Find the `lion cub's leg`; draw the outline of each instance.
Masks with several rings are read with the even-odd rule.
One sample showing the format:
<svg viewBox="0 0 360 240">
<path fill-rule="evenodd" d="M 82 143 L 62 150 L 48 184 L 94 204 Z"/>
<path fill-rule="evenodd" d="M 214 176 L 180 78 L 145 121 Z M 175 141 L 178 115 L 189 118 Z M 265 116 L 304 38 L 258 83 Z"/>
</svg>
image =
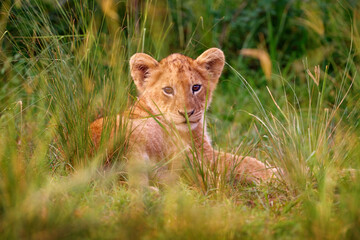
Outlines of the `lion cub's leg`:
<svg viewBox="0 0 360 240">
<path fill-rule="evenodd" d="M 213 150 L 211 152 L 207 152 L 206 157 L 209 162 L 210 159 L 212 167 L 218 169 L 223 172 L 225 172 L 228 177 L 236 180 L 237 181 L 250 183 L 253 182 L 268 181 L 276 177 L 276 169 L 267 167 L 266 165 L 255 158 L 235 155 L 228 153 L 220 152 Z"/>
<path fill-rule="evenodd" d="M 129 185 L 131 188 L 138 189 L 144 189 L 148 188 L 149 184 L 149 164 L 150 160 L 147 154 L 140 151 L 139 151 L 134 150 L 128 157 L 128 161 L 127 165 L 128 171 Z"/>
<path fill-rule="evenodd" d="M 260 161 L 255 158 L 246 156 L 239 156 L 228 153 L 218 153 L 225 162 L 230 171 L 230 175 L 232 173 L 234 178 L 235 176 L 235 180 L 243 182 L 254 182 L 258 183 L 260 181 L 268 181 L 272 179 L 272 178 L 276 178 L 276 169 L 270 168 Z"/>
</svg>

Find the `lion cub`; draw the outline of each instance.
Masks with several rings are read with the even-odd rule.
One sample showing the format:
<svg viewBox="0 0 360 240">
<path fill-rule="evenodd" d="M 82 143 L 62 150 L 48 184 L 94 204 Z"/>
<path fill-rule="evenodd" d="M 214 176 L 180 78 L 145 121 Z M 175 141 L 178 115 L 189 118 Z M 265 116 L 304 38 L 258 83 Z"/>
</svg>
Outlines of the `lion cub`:
<svg viewBox="0 0 360 240">
<path fill-rule="evenodd" d="M 210 167 L 214 161 L 221 160 L 221 167 L 231 167 L 235 169 L 236 179 L 243 181 L 250 181 L 269 180 L 273 175 L 273 171 L 269 169 L 261 162 L 254 158 L 238 156 L 227 153 L 218 152 L 212 148 L 210 138 L 206 131 L 206 123 L 204 119 L 204 113 L 211 103 L 212 97 L 225 63 L 224 53 L 218 48 L 210 48 L 194 60 L 181 54 L 172 54 L 159 62 L 147 54 L 141 53 L 134 54 L 130 60 L 131 75 L 138 90 L 138 99 L 128 113 L 118 117 L 118 126 L 121 118 L 129 122 L 127 131 L 131 133 L 129 139 L 129 147 L 127 155 L 129 163 L 140 167 L 150 162 L 158 162 L 164 159 L 179 156 L 178 159 L 185 159 L 183 153 L 187 154 L 192 161 L 195 155 L 201 161 L 206 161 Z M 93 121 L 90 127 L 93 143 L 97 147 L 100 141 L 103 125 L 103 118 Z"/>
</svg>

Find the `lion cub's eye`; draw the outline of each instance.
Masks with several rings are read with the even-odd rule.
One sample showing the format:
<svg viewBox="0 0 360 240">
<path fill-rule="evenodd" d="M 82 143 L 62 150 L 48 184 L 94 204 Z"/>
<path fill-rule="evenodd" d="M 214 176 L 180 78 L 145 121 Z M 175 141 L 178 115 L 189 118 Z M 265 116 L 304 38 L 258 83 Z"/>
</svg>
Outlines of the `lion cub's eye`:
<svg viewBox="0 0 360 240">
<path fill-rule="evenodd" d="M 193 93 L 197 92 L 201 89 L 201 85 L 197 84 L 195 85 L 193 85 L 192 88 Z"/>
<path fill-rule="evenodd" d="M 174 93 L 174 92 L 173 88 L 169 87 L 164 87 L 163 90 L 165 94 L 169 95 L 173 95 Z"/>
</svg>

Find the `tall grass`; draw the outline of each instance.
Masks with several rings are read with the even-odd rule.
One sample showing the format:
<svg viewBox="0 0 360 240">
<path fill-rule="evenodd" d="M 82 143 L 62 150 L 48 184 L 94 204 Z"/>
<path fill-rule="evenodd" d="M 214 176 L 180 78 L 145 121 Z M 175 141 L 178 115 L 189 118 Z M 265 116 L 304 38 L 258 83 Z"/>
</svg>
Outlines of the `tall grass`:
<svg viewBox="0 0 360 240">
<path fill-rule="evenodd" d="M 194 238 L 199 239 L 318 238 L 355 239 L 360 238 L 359 223 L 359 166 L 360 152 L 358 55 L 358 3 L 342 2 L 334 7 L 323 3 L 291 2 L 269 5 L 273 11 L 251 23 L 252 29 L 244 39 L 232 37 L 239 17 L 255 18 L 260 10 L 248 0 L 240 6 L 236 2 L 214 1 L 202 5 L 189 1 L 32 1 L 6 1 L 1 2 L 0 37 L 1 48 L 0 57 L 0 236 L 5 239 L 108 238 L 131 239 L 144 238 L 175 239 Z M 227 54 L 228 65 L 214 97 L 212 109 L 206 113 L 216 149 L 221 147 L 243 155 L 252 155 L 278 168 L 280 178 L 271 183 L 251 184 L 230 184 L 219 169 L 189 164 L 174 184 L 161 185 L 160 192 L 140 191 L 128 187 L 124 155 L 126 148 L 126 121 L 114 139 L 114 154 L 108 151 L 108 140 L 116 120 L 116 115 L 125 111 L 131 104 L 136 93 L 128 73 L 128 59 L 133 53 L 144 51 L 159 59 L 175 51 L 181 51 L 194 58 L 205 48 L 221 43 Z M 273 66 L 270 80 L 260 71 L 258 63 L 231 52 L 233 45 L 268 50 Z M 89 124 L 98 117 L 106 117 L 101 147 L 95 152 L 89 135 Z M 288 47 L 294 39 L 285 36 L 296 24 L 309 38 L 299 38 L 298 46 L 307 46 L 306 56 L 297 58 L 302 52 L 289 53 Z M 242 10 L 248 15 L 230 11 L 229 7 Z M 197 182 L 200 171 L 203 183 Z M 267 2 L 259 1 L 259 6 L 266 6 Z M 298 10 L 304 13 L 294 17 Z M 315 18 L 317 25 L 311 24 Z M 327 11 L 314 11 L 319 8 Z"/>
</svg>

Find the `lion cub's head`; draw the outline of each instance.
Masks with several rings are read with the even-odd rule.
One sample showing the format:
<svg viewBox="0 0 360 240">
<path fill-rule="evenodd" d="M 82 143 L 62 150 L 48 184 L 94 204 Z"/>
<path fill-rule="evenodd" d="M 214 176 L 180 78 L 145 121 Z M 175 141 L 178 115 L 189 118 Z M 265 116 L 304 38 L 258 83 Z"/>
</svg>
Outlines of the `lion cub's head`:
<svg viewBox="0 0 360 240">
<path fill-rule="evenodd" d="M 131 75 L 137 87 L 139 93 L 139 97 L 154 114 L 163 114 L 166 120 L 175 124 L 178 130 L 185 131 L 188 129 L 186 115 L 187 114 L 191 128 L 194 129 L 203 119 L 205 108 L 210 104 L 213 92 L 216 86 L 224 66 L 225 60 L 223 52 L 219 49 L 215 48 L 211 48 L 203 53 L 195 60 L 180 54 L 173 54 L 158 62 L 149 55 L 142 53 L 137 53 L 131 57 L 130 62 Z"/>
</svg>

